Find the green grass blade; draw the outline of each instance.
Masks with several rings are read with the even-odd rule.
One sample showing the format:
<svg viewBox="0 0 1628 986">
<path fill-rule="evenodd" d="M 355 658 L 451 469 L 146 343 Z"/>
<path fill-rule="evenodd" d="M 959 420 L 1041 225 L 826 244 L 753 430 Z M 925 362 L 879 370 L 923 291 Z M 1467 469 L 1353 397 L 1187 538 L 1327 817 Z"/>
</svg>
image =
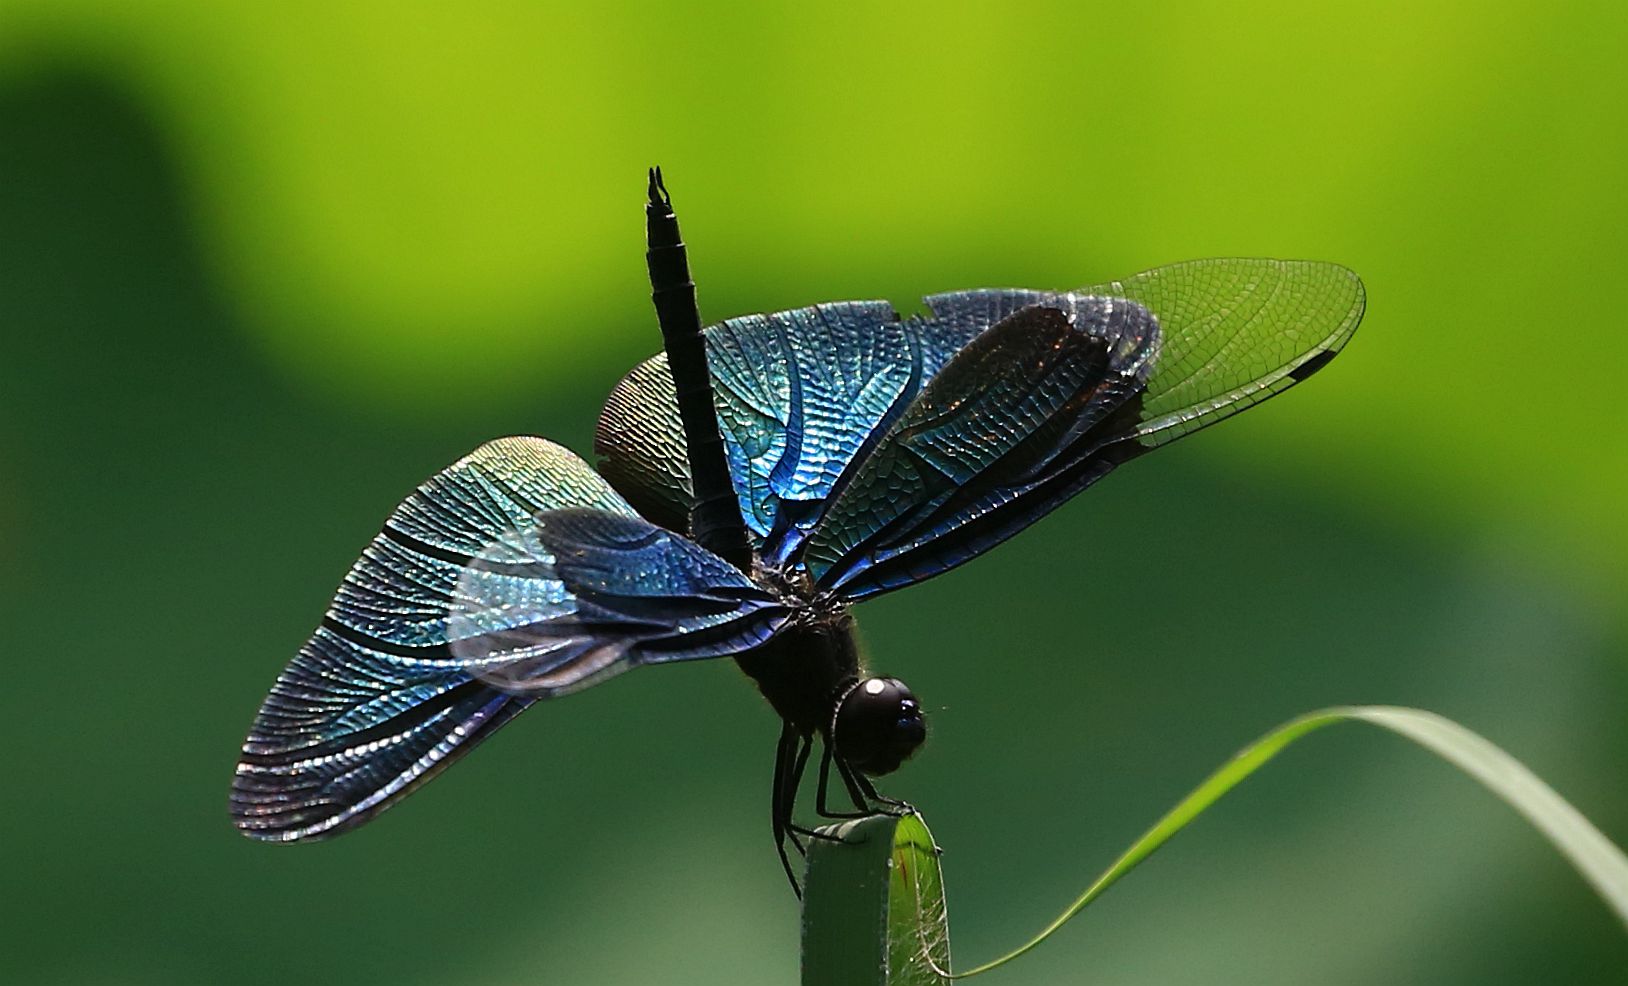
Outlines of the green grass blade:
<svg viewBox="0 0 1628 986">
<path fill-rule="evenodd" d="M 949 966 L 947 918 L 936 845 L 920 816 L 875 815 L 818 830 L 830 838 L 814 839 L 809 846 L 803 905 L 803 986 L 928 986 L 944 982 L 935 970 Z"/>
<path fill-rule="evenodd" d="M 920 815 L 909 815 L 900 819 L 894 832 L 892 860 L 889 883 L 888 926 L 888 986 L 937 986 L 945 981 L 940 971 L 950 967 L 950 951 L 947 912 L 937 846 Z"/>
<path fill-rule="evenodd" d="M 1474 777 L 1530 821 L 1572 863 L 1622 921 L 1628 927 L 1628 858 L 1583 816 L 1517 760 L 1478 735 L 1445 718 L 1424 711 L 1395 707 L 1335 707 L 1303 715 L 1281 726 L 1244 749 L 1183 800 L 1129 848 L 1068 909 L 1030 941 L 1007 955 L 953 976 L 958 979 L 991 970 L 1035 948 L 1234 787 L 1295 740 L 1330 724 L 1352 721 L 1383 727 L 1418 743 Z"/>
<path fill-rule="evenodd" d="M 889 870 L 897 817 L 875 815 L 818 829 L 824 837 L 810 840 L 803 894 L 802 985 L 811 986 L 887 986 Z"/>
</svg>

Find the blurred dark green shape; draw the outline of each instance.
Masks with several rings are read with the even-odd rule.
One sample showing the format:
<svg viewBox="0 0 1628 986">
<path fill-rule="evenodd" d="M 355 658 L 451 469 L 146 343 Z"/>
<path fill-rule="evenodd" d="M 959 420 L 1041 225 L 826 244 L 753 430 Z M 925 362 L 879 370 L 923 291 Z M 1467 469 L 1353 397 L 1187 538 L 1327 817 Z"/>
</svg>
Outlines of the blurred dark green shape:
<svg viewBox="0 0 1628 986">
<path fill-rule="evenodd" d="M 641 256 L 642 169 L 659 159 L 684 179 L 686 220 L 708 319 L 828 300 L 1006 284 L 1064 287 L 1187 256 L 1327 256 L 1364 271 L 1375 301 L 1361 340 L 1311 385 L 1116 475 L 976 565 L 858 611 L 872 664 L 907 678 L 930 705 L 934 735 L 887 792 L 925 806 L 955 856 L 957 952 L 992 956 L 1032 931 L 1253 725 L 1344 699 L 1436 708 L 1513 750 L 1619 839 L 1628 833 L 1623 413 L 1620 260 L 1628 251 L 1625 6 L 1382 3 L 1349 13 L 1297 4 L 1059 6 L 1050 14 L 949 7 L 628 11 L 498 3 L 516 22 L 449 5 L 429 28 L 394 5 L 330 5 L 326 25 L 245 5 L 13 0 L 0 6 L 0 614 L 8 643 L 0 738 L 8 757 L 0 837 L 0 982 L 281 985 L 294 979 L 431 984 L 795 982 L 799 926 L 761 811 L 776 720 L 727 663 L 650 670 L 533 713 L 368 831 L 300 851 L 253 846 L 230 830 L 224 794 L 251 715 L 379 524 L 413 486 L 492 437 L 535 432 L 587 453 L 594 415 L 616 378 L 658 347 Z M 1628 964 L 1621 926 L 1528 829 L 1442 765 L 1341 729 L 1255 780 L 1093 915 L 1084 948 L 1125 984 L 1476 986 L 1612 982 Z M 1064 946 L 1026 957 L 1025 978 L 1070 982 L 1079 952 Z M 1034 853 L 1008 854 L 1003 805 L 1029 807 Z M 1083 783 L 1058 783 L 1062 755 Z"/>
</svg>

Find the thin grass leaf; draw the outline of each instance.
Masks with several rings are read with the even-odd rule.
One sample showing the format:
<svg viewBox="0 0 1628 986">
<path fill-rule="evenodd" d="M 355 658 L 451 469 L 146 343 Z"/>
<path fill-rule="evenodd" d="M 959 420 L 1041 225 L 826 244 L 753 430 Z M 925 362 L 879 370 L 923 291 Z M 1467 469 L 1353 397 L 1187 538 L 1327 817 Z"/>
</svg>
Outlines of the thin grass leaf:
<svg viewBox="0 0 1628 986">
<path fill-rule="evenodd" d="M 1061 915 L 1026 944 L 1000 958 L 947 978 L 964 978 L 997 968 L 1040 944 L 1239 783 L 1296 740 L 1326 726 L 1342 722 L 1363 722 L 1388 729 L 1421 745 L 1474 777 L 1530 821 L 1572 864 L 1594 888 L 1623 923 L 1628 927 L 1628 858 L 1576 810 L 1517 760 L 1475 733 L 1434 713 L 1399 707 L 1334 707 L 1303 715 L 1275 729 L 1241 751 L 1142 836 Z"/>
</svg>

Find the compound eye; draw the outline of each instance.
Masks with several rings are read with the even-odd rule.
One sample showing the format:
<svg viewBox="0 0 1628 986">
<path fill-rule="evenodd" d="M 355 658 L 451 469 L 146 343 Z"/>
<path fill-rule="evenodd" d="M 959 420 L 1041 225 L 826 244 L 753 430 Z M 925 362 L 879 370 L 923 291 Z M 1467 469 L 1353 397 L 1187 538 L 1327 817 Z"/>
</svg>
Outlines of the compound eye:
<svg viewBox="0 0 1628 986">
<path fill-rule="evenodd" d="M 898 678 L 874 677 L 860 682 L 848 691 L 841 701 L 834 720 L 833 740 L 837 753 L 852 766 L 868 775 L 877 776 L 892 772 L 920 746 L 926 735 L 924 713 L 914 694 Z"/>
</svg>

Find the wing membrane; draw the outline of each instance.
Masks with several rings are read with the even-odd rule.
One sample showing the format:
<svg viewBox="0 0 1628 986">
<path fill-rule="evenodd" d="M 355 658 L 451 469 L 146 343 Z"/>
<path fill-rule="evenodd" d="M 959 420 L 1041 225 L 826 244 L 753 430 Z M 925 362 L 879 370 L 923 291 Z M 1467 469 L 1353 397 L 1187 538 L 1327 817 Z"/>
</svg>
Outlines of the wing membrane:
<svg viewBox="0 0 1628 986">
<path fill-rule="evenodd" d="M 904 502 L 873 505 L 898 515 L 873 532 L 865 527 L 859 492 L 843 491 L 839 499 L 856 498 L 853 505 L 836 504 L 827 516 L 831 531 L 820 530 L 810 542 L 809 565 L 822 585 L 838 586 L 852 599 L 923 579 L 961 562 L 1021 529 L 1123 462 L 1278 394 L 1327 364 L 1351 336 L 1364 313 L 1364 293 L 1360 280 L 1348 269 L 1328 263 L 1236 258 L 1193 261 L 1150 270 L 1126 279 L 1062 294 L 1012 289 L 957 292 L 927 299 L 937 319 L 974 325 L 986 319 L 1015 319 L 1033 307 L 1072 311 L 1103 298 L 1125 299 L 1157 321 L 1156 340 L 1137 376 L 1139 392 L 1089 427 L 1070 449 L 1016 485 L 1001 477 L 998 463 L 991 479 L 968 480 L 962 492 L 944 494 L 949 475 L 927 472 L 918 486 L 897 475 L 891 496 Z M 999 327 L 980 336 L 929 384 L 929 391 L 1000 331 Z M 1004 488 L 1005 501 L 969 500 L 967 491 L 990 485 Z M 897 467 L 862 465 L 861 473 Z M 891 436 L 878 447 L 878 459 L 892 442 Z"/>
<path fill-rule="evenodd" d="M 1055 305 L 1065 293 L 1023 289 L 979 289 L 975 290 L 944 293 L 929 296 L 923 300 L 937 320 L 960 329 L 966 336 L 966 341 L 1021 309 L 1038 305 Z"/>
<path fill-rule="evenodd" d="M 733 478 L 756 550 L 775 565 L 817 567 L 824 585 L 840 579 L 856 598 L 932 574 L 1008 536 L 1118 464 L 1277 394 L 1325 365 L 1353 334 L 1364 309 L 1363 285 L 1352 272 L 1335 264 L 1230 257 L 1175 264 L 1073 292 L 1002 289 L 951 292 L 926 298 L 931 317 L 896 320 L 882 302 L 849 303 L 733 320 L 707 330 L 709 362 Z M 966 531 L 968 540 L 940 555 L 911 548 L 915 574 L 904 561 L 904 540 L 890 546 L 898 558 L 859 582 L 858 569 L 878 566 L 880 559 L 839 561 L 854 537 L 881 537 L 851 516 L 830 517 L 835 501 L 847 493 L 887 442 L 885 436 L 956 358 L 1004 320 L 1035 307 L 1074 313 L 1092 297 L 1127 299 L 1154 316 L 1159 341 L 1139 375 L 1141 391 L 1134 408 L 1094 427 L 1092 444 L 1077 445 L 996 519 L 966 519 L 943 528 Z M 605 474 L 649 517 L 674 530 L 685 531 L 690 500 L 684 439 L 664 358 L 658 355 L 635 369 L 607 400 L 596 441 Z M 905 512 L 917 511 L 935 482 L 925 480 L 919 488 L 895 490 Z M 870 392 L 863 387 L 867 371 L 875 377 Z"/>
<path fill-rule="evenodd" d="M 782 564 L 796 556 L 835 488 L 939 369 L 969 341 L 1000 319 L 996 311 L 1056 296 L 1041 292 L 1015 292 L 1012 299 L 946 295 L 927 298 L 933 317 L 900 319 L 886 302 L 840 302 L 773 314 L 744 316 L 707 328 L 706 340 L 716 408 L 738 498 L 755 549 L 769 561 Z M 685 441 L 666 357 L 659 354 L 640 364 L 613 390 L 601 415 L 595 440 L 603 474 L 646 517 L 674 531 L 686 532 L 692 499 Z"/>
<path fill-rule="evenodd" d="M 570 452 L 538 438 L 509 438 L 491 442 L 427 482 L 401 505 L 348 573 L 322 623 L 275 684 L 246 739 L 230 797 L 234 821 L 245 834 L 265 840 L 290 841 L 330 835 L 356 826 L 410 792 L 539 698 L 583 687 L 638 662 L 721 655 L 773 632 L 779 606 L 724 562 L 642 520 L 604 481 Z M 542 656 L 544 638 L 561 646 Z M 628 558 L 640 565 L 609 571 Z M 502 644 L 520 640 L 530 651 Z M 692 631 L 681 644 L 670 637 Z"/>
<path fill-rule="evenodd" d="M 686 441 L 676 399 L 676 390 L 664 352 L 641 362 L 619 382 L 608 397 L 596 427 L 595 448 L 601 474 L 645 517 L 679 533 L 688 533 L 693 496 Z"/>
<path fill-rule="evenodd" d="M 705 336 L 716 409 L 739 505 L 755 548 L 765 559 L 784 560 L 796 551 L 839 478 L 918 391 L 924 364 L 916 325 L 901 321 L 887 302 L 841 302 L 770 314 L 741 316 L 707 328 Z M 675 530 L 685 531 L 691 496 L 684 439 L 665 356 L 659 354 L 639 366 L 613 391 L 601 416 L 595 442 L 606 475 L 651 518 Z"/>
<path fill-rule="evenodd" d="M 1123 437 L 1158 346 L 1158 327 L 1145 308 L 1118 299 L 1069 297 L 1044 305 L 1021 308 L 967 345 L 934 377 L 841 492 L 811 539 L 804 561 L 818 585 L 857 599 L 951 568 L 1016 532 L 1105 470 L 1080 469 L 1104 443 Z"/>
<path fill-rule="evenodd" d="M 451 618 L 452 652 L 467 661 L 476 676 L 514 694 L 551 695 L 578 690 L 634 665 L 719 656 L 741 652 L 768 641 L 790 610 L 725 561 L 685 539 L 640 517 L 593 510 L 569 509 L 539 513 L 517 550 L 508 543 L 469 562 L 461 575 Z"/>
<path fill-rule="evenodd" d="M 1361 280 L 1349 269 L 1330 263 L 1247 258 L 1195 260 L 1146 271 L 1123 280 L 1081 289 L 1079 293 L 1124 297 L 1147 307 L 1159 319 L 1164 343 L 1143 401 L 1136 441 L 1145 448 L 1154 448 L 1234 414 L 1284 390 L 1327 364 L 1353 334 L 1364 312 L 1365 294 Z"/>
</svg>

